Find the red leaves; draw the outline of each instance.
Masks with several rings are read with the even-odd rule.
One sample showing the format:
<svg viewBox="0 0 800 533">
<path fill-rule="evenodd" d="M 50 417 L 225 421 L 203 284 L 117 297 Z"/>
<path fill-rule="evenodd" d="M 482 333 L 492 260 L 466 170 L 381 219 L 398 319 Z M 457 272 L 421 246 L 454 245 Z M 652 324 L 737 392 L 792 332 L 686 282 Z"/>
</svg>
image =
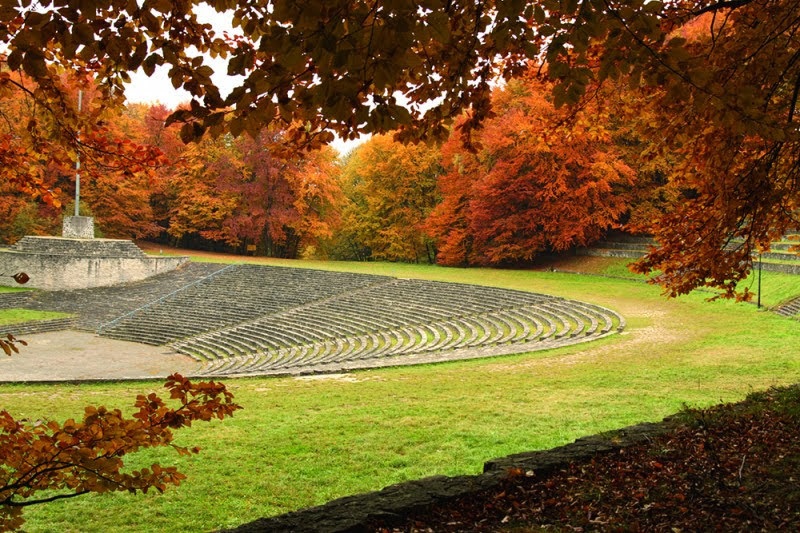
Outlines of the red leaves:
<svg viewBox="0 0 800 533">
<path fill-rule="evenodd" d="M 439 181 L 443 199 L 430 218 L 428 225 L 439 246 L 438 260 L 445 264 L 498 264 L 529 261 L 538 253 L 547 249 L 564 250 L 575 245 L 585 245 L 599 238 L 606 229 L 614 226 L 628 207 L 623 189 L 633 181 L 633 172 L 622 160 L 611 140 L 611 121 L 595 106 L 572 115 L 555 109 L 548 99 L 552 86 L 531 77 L 510 82 L 504 89 L 496 91 L 493 103 L 497 116 L 486 121 L 478 136 L 481 149 L 475 154 L 459 147 L 460 139 L 455 135 L 445 147 L 447 172 Z"/>
<path fill-rule="evenodd" d="M 165 384 L 176 407 L 171 407 L 154 393 L 138 396 L 134 406 L 139 410 L 128 418 L 118 409 L 109 410 L 103 406 L 86 406 L 82 421 L 68 420 L 62 425 L 52 421 L 46 423 L 17 421 L 6 411 L 0 411 L 0 528 L 15 528 L 22 524 L 19 508 L 51 500 L 53 496 L 37 498 L 38 491 L 54 492 L 58 498 L 73 497 L 87 492 L 136 491 L 147 492 L 151 487 L 163 492 L 169 485 L 177 485 L 186 477 L 174 467 L 163 467 L 156 464 L 138 471 L 122 472 L 124 455 L 149 447 L 170 446 L 180 454 L 198 453 L 199 449 L 179 447 L 173 444 L 173 430 L 189 426 L 196 420 L 206 421 L 230 416 L 241 407 L 233 402 L 233 396 L 223 384 L 212 382 L 193 383 L 178 374 L 172 374 Z"/>
</svg>

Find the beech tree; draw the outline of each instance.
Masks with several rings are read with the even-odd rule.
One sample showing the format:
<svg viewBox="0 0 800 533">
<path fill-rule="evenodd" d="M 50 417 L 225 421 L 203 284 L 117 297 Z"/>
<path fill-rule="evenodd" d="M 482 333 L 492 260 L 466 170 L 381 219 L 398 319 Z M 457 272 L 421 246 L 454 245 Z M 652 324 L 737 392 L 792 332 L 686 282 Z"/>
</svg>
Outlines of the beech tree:
<svg viewBox="0 0 800 533">
<path fill-rule="evenodd" d="M 496 116 L 486 120 L 484 128 L 475 136 L 480 149 L 474 154 L 466 150 L 457 135 L 451 139 L 445 149 L 447 173 L 440 179 L 443 201 L 429 218 L 428 225 L 440 249 L 439 261 L 445 264 L 477 264 L 488 265 L 529 261 L 539 252 L 547 250 L 561 251 L 577 245 L 587 245 L 601 237 L 608 228 L 614 226 L 628 207 L 625 188 L 633 183 L 634 174 L 613 145 L 607 117 L 595 106 L 583 109 L 576 115 L 556 110 L 550 101 L 551 87 L 534 79 L 519 79 L 496 91 L 493 104 Z"/>
<path fill-rule="evenodd" d="M 436 186 L 437 178 L 442 172 L 438 147 L 422 144 L 401 144 L 385 134 L 372 138 L 355 149 L 347 158 L 343 165 L 341 177 L 343 190 L 348 202 L 342 212 L 343 223 L 339 235 L 339 255 L 346 258 L 434 263 L 435 253 L 432 240 L 424 233 L 423 223 L 438 201 Z"/>
<path fill-rule="evenodd" d="M 165 68 L 175 87 L 183 87 L 193 96 L 189 107 L 172 114 L 172 120 L 183 122 L 182 137 L 188 141 L 208 132 L 254 133 L 271 123 L 286 129 L 286 142 L 313 146 L 331 139 L 334 132 L 345 138 L 398 129 L 401 140 L 447 136 L 447 122 L 469 111 L 459 129 L 469 134 L 489 115 L 492 80 L 519 75 L 531 62 L 547 64 L 542 73 L 556 81 L 553 91 L 555 106 L 578 103 L 598 81 L 625 79 L 634 89 L 656 89 L 665 120 L 656 129 L 664 150 L 682 150 L 688 163 L 674 174 L 687 194 L 672 215 L 655 223 L 661 247 L 639 264 L 642 270 L 659 269 L 672 295 L 701 286 L 722 287 L 730 296 L 752 263 L 752 254 L 796 222 L 798 190 L 798 134 L 796 112 L 800 82 L 798 0 L 679 0 L 674 2 L 585 0 L 504 1 L 312 0 L 212 0 L 202 2 L 231 18 L 233 35 L 219 35 L 195 13 L 200 0 L 182 2 L 110 0 L 88 3 L 78 0 L 62 0 L 45 5 L 4 1 L 0 15 L 0 36 L 9 72 L 23 71 L 38 82 L 37 97 L 58 114 L 61 127 L 75 132 L 76 116 L 56 76 L 64 67 L 96 77 L 108 105 L 120 104 L 129 71 Z M 237 88 L 222 95 L 202 54 L 225 57 L 228 75 L 240 76 Z M 712 16 L 701 41 L 689 40 L 674 31 L 705 14 Z M 0 83 L 9 83 L 5 71 Z"/>
<path fill-rule="evenodd" d="M 263 255 L 296 258 L 303 247 L 330 236 L 340 192 L 332 172 L 334 155 L 330 148 L 278 157 L 283 131 L 263 130 L 255 138 L 226 136 L 215 139 L 207 138 L 187 147 L 181 158 L 182 164 L 166 186 L 169 210 L 168 233 L 178 239 L 196 236 L 232 247 L 249 244 L 257 245 Z"/>
</svg>

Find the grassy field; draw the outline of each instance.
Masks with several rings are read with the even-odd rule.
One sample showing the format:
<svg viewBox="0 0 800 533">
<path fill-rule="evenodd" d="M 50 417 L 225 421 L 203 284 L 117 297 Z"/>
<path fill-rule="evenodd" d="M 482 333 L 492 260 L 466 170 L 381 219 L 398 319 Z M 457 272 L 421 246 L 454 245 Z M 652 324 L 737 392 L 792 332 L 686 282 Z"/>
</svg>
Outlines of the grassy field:
<svg viewBox="0 0 800 533">
<path fill-rule="evenodd" d="M 45 311 L 40 311 L 24 309 L 5 309 L 0 311 L 0 325 L 20 323 L 35 320 L 45 320 L 69 317 L 69 313 Z"/>
<path fill-rule="evenodd" d="M 559 295 L 605 305 L 625 315 L 629 325 L 623 334 L 583 346 L 482 360 L 304 378 L 258 378 L 227 381 L 244 409 L 228 420 L 199 425 L 181 434 L 180 444 L 202 446 L 201 454 L 186 459 L 164 450 L 131 458 L 131 465 L 177 464 L 189 477 L 182 486 L 162 494 L 83 497 L 26 510 L 28 531 L 209 531 L 324 502 L 337 497 L 381 488 L 390 484 L 436 474 L 480 473 L 484 460 L 513 453 L 556 446 L 586 435 L 643 421 L 655 421 L 686 405 L 701 406 L 743 398 L 748 392 L 800 381 L 800 360 L 797 349 L 800 322 L 780 317 L 749 304 L 705 301 L 707 293 L 670 300 L 661 297 L 660 290 L 637 279 L 533 271 L 448 268 L 385 263 L 334 263 L 269 261 L 274 264 L 320 268 L 488 285 Z M 125 408 L 137 394 L 159 388 L 153 383 L 133 383 L 86 385 L 5 385 L 0 388 L 0 404 L 18 417 L 76 417 L 88 403 Z M 762 302 L 772 305 L 791 293 L 800 295 L 800 278 L 764 273 Z M 618 259 L 582 267 L 605 275 L 620 270 Z"/>
</svg>

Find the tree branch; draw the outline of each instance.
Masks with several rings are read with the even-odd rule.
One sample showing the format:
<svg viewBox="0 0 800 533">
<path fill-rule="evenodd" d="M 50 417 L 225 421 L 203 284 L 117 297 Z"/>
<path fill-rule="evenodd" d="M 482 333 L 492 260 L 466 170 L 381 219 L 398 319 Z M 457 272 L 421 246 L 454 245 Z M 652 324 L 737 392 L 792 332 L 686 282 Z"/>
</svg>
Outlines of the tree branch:
<svg viewBox="0 0 800 533">
<path fill-rule="evenodd" d="M 84 490 L 78 492 L 66 494 L 61 494 L 46 498 L 34 500 L 27 500 L 23 502 L 15 502 L 10 497 L 0 502 L 0 505 L 6 505 L 12 507 L 24 507 L 51 502 L 63 499 L 73 498 L 91 492 L 88 490 Z"/>
<path fill-rule="evenodd" d="M 691 12 L 692 16 L 699 16 L 705 13 L 711 12 L 715 12 L 726 9 L 736 9 L 752 3 L 753 0 L 730 0 L 726 1 L 721 1 L 702 8 L 696 11 Z"/>
</svg>

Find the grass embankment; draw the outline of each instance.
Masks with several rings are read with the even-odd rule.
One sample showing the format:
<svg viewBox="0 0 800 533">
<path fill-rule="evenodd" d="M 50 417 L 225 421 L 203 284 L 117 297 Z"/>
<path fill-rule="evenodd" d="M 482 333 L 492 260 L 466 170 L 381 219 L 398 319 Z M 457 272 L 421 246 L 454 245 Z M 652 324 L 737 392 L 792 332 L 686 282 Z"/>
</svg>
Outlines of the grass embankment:
<svg viewBox="0 0 800 533">
<path fill-rule="evenodd" d="M 65 318 L 72 315 L 67 313 L 46 311 L 40 311 L 24 309 L 6 309 L 4 310 L 0 310 L 0 325 L 16 324 L 36 320 L 48 320 L 52 319 Z"/>
<path fill-rule="evenodd" d="M 0 293 L 15 292 L 23 292 L 29 290 L 24 288 L 16 287 L 0 286 Z"/>
<path fill-rule="evenodd" d="M 181 435 L 180 444 L 202 446 L 201 455 L 186 459 L 164 450 L 135 458 L 140 467 L 155 461 L 178 465 L 189 477 L 182 486 L 162 494 L 85 497 L 26 510 L 29 531 L 205 531 L 234 526 L 255 519 L 321 503 L 340 496 L 378 489 L 393 483 L 438 474 L 480 473 L 484 460 L 521 451 L 548 448 L 582 436 L 642 421 L 654 421 L 679 410 L 683 405 L 700 406 L 742 399 L 748 392 L 800 381 L 800 365 L 796 345 L 800 322 L 779 317 L 748 304 L 706 301 L 707 293 L 666 301 L 658 289 L 636 280 L 547 272 L 429 267 L 398 264 L 325 263 L 269 261 L 274 264 L 320 268 L 489 285 L 561 295 L 607 306 L 625 315 L 629 325 L 623 334 L 593 343 L 546 352 L 426 366 L 365 371 L 343 376 L 308 378 L 252 378 L 227 381 L 243 409 L 233 419 L 198 425 Z M 150 382 L 88 385 L 7 385 L 0 387 L 0 404 L 19 417 L 63 419 L 77 415 L 87 403 L 118 407 L 130 406 L 135 395 L 158 388 Z M 799 277 L 779 281 L 796 292 L 800 294 Z"/>
</svg>

